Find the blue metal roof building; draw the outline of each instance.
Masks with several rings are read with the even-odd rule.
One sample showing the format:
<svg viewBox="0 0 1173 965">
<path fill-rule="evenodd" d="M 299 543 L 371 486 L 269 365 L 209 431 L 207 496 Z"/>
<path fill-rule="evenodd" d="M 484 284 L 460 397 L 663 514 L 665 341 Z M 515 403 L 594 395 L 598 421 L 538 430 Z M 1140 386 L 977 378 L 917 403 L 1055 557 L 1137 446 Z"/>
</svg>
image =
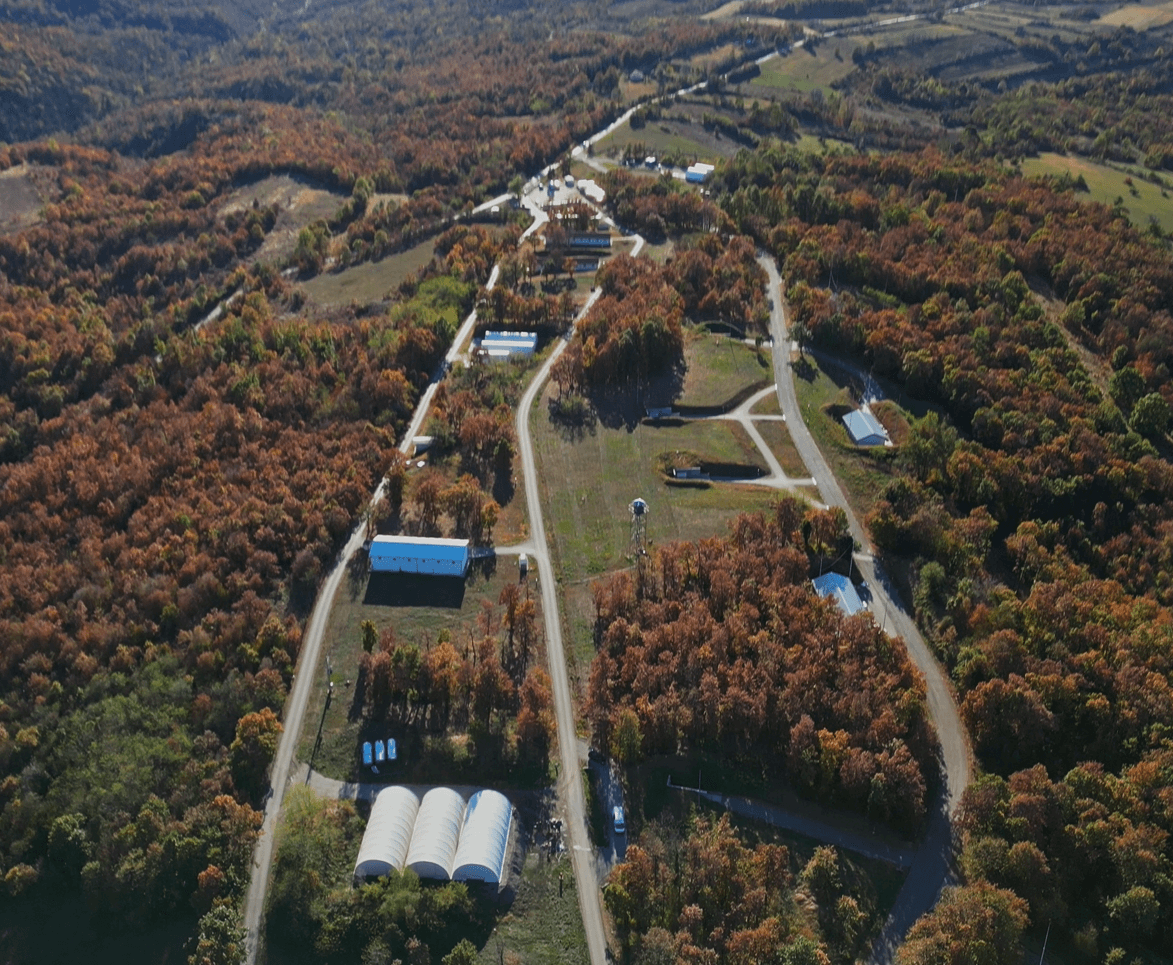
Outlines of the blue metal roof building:
<svg viewBox="0 0 1173 965">
<path fill-rule="evenodd" d="M 811 581 L 819 596 L 833 598 L 842 611 L 847 615 L 853 615 L 865 610 L 864 605 L 850 579 L 837 573 L 827 573 Z"/>
<path fill-rule="evenodd" d="M 887 433 L 882 425 L 871 412 L 866 409 L 859 409 L 846 414 L 842 419 L 854 443 L 861 446 L 875 446 L 886 445 L 889 441 Z"/>
<path fill-rule="evenodd" d="M 512 354 L 531 355 L 535 352 L 537 343 L 537 334 L 532 332 L 487 331 L 480 342 L 480 348 L 492 358 L 498 358 L 507 357 Z"/>
<path fill-rule="evenodd" d="M 463 577 L 466 573 L 469 561 L 469 540 L 396 536 L 376 536 L 369 546 L 369 560 L 371 570 L 377 572 L 399 572 Z"/>
</svg>

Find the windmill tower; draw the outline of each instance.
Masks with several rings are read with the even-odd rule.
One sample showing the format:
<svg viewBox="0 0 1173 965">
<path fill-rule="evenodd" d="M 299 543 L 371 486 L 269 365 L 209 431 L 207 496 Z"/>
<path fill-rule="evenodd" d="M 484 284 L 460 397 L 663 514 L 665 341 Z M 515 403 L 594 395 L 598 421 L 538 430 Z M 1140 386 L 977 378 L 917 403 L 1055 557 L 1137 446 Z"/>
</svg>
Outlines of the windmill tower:
<svg viewBox="0 0 1173 965">
<path fill-rule="evenodd" d="M 646 533 L 649 510 L 648 504 L 644 499 L 637 497 L 629 506 L 631 521 L 631 541 L 638 554 L 642 555 L 646 553 Z"/>
</svg>

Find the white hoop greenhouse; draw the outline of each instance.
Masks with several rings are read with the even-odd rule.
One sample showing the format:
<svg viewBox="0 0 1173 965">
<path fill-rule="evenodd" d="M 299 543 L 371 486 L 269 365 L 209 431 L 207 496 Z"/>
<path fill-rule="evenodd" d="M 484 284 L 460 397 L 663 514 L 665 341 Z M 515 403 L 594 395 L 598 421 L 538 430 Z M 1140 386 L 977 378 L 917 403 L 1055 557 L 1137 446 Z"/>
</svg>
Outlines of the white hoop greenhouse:
<svg viewBox="0 0 1173 965">
<path fill-rule="evenodd" d="M 455 790 L 445 787 L 437 787 L 428 791 L 421 801 L 407 857 L 407 866 L 422 878 L 449 880 L 458 844 L 461 824 L 465 808 L 465 801 Z"/>
<path fill-rule="evenodd" d="M 418 798 L 407 787 L 391 786 L 382 790 L 375 798 L 359 852 L 354 872 L 357 877 L 375 877 L 389 874 L 393 870 L 403 869 L 420 805 Z"/>
<path fill-rule="evenodd" d="M 469 801 L 453 866 L 452 879 L 458 881 L 478 881 L 498 883 L 501 879 L 507 848 L 512 817 L 512 806 L 505 796 L 494 790 L 483 790 L 475 793 Z"/>
</svg>

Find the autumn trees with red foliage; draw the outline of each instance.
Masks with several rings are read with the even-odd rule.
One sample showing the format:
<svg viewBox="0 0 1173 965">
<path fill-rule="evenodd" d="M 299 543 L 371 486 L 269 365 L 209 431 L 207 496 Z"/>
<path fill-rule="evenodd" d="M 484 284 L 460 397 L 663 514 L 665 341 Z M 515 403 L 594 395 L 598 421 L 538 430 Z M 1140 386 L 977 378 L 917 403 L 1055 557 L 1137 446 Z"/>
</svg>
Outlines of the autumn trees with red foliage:
<svg viewBox="0 0 1173 965">
<path fill-rule="evenodd" d="M 637 961 L 665 960 L 726 965 L 826 965 L 854 961 L 879 923 L 874 885 L 842 859 L 832 847 L 818 847 L 804 866 L 786 846 L 763 842 L 748 844 L 724 814 L 716 818 L 694 813 L 681 821 L 661 820 L 645 828 L 627 848 L 623 861 L 614 868 L 603 890 L 605 904 L 615 924 L 625 957 Z"/>
<path fill-rule="evenodd" d="M 925 813 L 926 778 L 931 775 L 933 739 L 926 715 L 923 684 L 905 655 L 866 617 L 845 618 L 832 603 L 818 601 L 809 585 L 809 562 L 800 531 L 804 511 L 790 498 L 779 503 L 774 518 L 741 515 L 727 538 L 661 546 L 632 573 L 621 573 L 595 584 L 596 636 L 600 648 L 591 669 L 586 710 L 595 741 L 627 764 L 651 756 L 706 751 L 788 783 L 813 798 L 857 808 L 910 834 L 917 829 Z"/>
<path fill-rule="evenodd" d="M 718 174 L 730 189 L 722 205 L 785 263 L 791 312 L 811 329 L 815 341 L 851 353 L 939 409 L 915 423 L 897 461 L 902 474 L 887 486 L 866 520 L 876 543 L 886 553 L 914 556 L 916 616 L 953 675 L 978 760 L 990 773 L 966 792 L 962 864 L 979 889 L 983 880 L 1025 898 L 1034 927 L 1053 921 L 1062 939 L 1091 956 L 1164 948 L 1173 932 L 1173 895 L 1167 887 L 1170 817 L 1155 788 L 1166 784 L 1173 636 L 1168 568 L 1172 492 L 1167 425 L 1173 320 L 1173 267 L 1167 247 L 1131 227 L 1120 213 L 997 168 L 937 154 L 810 159 L 773 148 L 740 157 Z M 998 898 L 1010 924 L 1019 917 L 1013 901 Z M 928 924 L 916 947 L 930 947 Z"/>
</svg>

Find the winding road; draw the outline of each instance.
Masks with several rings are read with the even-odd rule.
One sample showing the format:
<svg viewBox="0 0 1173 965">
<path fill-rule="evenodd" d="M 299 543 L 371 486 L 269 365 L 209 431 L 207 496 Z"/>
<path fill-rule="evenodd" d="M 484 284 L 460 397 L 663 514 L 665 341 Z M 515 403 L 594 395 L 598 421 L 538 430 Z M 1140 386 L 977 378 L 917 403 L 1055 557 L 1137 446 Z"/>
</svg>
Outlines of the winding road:
<svg viewBox="0 0 1173 965">
<path fill-rule="evenodd" d="M 854 553 L 854 561 L 873 592 L 872 611 L 892 633 L 904 638 L 910 658 L 925 678 L 929 714 L 940 743 L 941 789 L 931 809 L 927 833 L 918 848 L 909 873 L 870 956 L 871 965 L 887 965 L 911 925 L 934 905 L 942 888 L 952 879 L 953 825 L 963 791 L 970 779 L 969 745 L 949 681 L 913 621 L 889 590 L 890 584 L 880 562 L 868 551 Z M 851 534 L 859 547 L 870 547 L 868 537 L 852 511 L 836 479 L 807 428 L 795 392 L 780 277 L 774 260 L 762 254 L 758 259 L 769 278 L 774 369 L 779 401 L 794 443 L 816 483 L 825 504 L 845 510 Z"/>
</svg>

